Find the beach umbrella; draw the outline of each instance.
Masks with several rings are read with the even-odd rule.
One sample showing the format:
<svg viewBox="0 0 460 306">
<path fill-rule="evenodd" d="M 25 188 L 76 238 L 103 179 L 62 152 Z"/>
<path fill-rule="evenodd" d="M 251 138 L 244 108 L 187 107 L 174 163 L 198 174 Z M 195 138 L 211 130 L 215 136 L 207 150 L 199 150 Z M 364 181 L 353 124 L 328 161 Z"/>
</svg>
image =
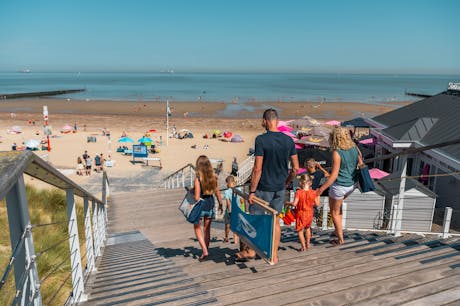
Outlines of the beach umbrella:
<svg viewBox="0 0 460 306">
<path fill-rule="evenodd" d="M 371 145 L 375 143 L 374 140 L 374 138 L 369 138 L 365 139 L 359 141 L 360 144 Z"/>
<path fill-rule="evenodd" d="M 326 125 L 336 126 L 340 126 L 341 122 L 336 120 L 333 120 L 325 122 Z"/>
<path fill-rule="evenodd" d="M 293 128 L 288 126 L 282 125 L 280 126 L 279 124 L 278 129 L 281 132 L 290 132 L 294 129 Z"/>
<path fill-rule="evenodd" d="M 151 129 L 149 130 L 147 131 L 149 132 L 156 132 L 156 129 Z"/>
<path fill-rule="evenodd" d="M 293 139 L 297 139 L 296 135 L 293 134 L 293 133 L 286 131 L 282 131 L 282 133 L 292 138 Z"/>
<path fill-rule="evenodd" d="M 132 138 L 128 137 L 121 137 L 118 141 L 118 142 L 123 143 L 134 143 L 134 140 Z"/>
<path fill-rule="evenodd" d="M 380 179 L 389 175 L 390 174 L 377 168 L 371 168 L 373 169 L 369 169 L 369 173 L 372 179 Z"/>
<path fill-rule="evenodd" d="M 30 139 L 26 141 L 25 140 L 24 145 L 28 148 L 36 148 L 40 145 L 40 141 L 35 139 Z"/>
<path fill-rule="evenodd" d="M 368 128 L 370 127 L 368 123 L 362 117 L 359 117 L 352 119 L 341 123 L 342 126 L 352 126 L 356 128 Z"/>
<path fill-rule="evenodd" d="M 139 140 L 138 138 L 138 142 L 143 143 L 152 143 L 153 141 L 151 138 L 145 136 L 141 137 Z"/>
</svg>

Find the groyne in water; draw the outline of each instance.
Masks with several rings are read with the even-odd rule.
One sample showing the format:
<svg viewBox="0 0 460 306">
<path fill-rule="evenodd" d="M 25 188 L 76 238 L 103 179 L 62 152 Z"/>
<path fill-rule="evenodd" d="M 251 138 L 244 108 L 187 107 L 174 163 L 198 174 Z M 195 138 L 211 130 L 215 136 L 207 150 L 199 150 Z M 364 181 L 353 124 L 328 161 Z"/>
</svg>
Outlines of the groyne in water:
<svg viewBox="0 0 460 306">
<path fill-rule="evenodd" d="M 67 94 L 81 92 L 85 91 L 85 89 L 69 89 L 65 90 L 58 90 L 50 91 L 32 92 L 21 93 L 5 94 L 0 94 L 0 99 L 10 99 L 25 98 L 38 97 L 51 96 Z"/>
</svg>

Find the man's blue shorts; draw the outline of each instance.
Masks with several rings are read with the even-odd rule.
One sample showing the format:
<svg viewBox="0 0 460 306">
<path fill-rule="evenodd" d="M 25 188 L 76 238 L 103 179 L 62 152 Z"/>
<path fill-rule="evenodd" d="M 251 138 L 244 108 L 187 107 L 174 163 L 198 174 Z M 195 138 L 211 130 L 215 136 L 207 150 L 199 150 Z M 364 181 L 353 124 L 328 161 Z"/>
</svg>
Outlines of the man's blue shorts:
<svg viewBox="0 0 460 306">
<path fill-rule="evenodd" d="M 284 206 L 285 198 L 285 189 L 276 192 L 256 190 L 255 196 L 269 203 L 269 206 L 278 212 L 278 215 L 282 210 Z M 257 215 L 262 215 L 266 213 L 266 211 L 258 205 L 254 204 L 250 205 L 249 210 L 250 214 Z"/>
</svg>

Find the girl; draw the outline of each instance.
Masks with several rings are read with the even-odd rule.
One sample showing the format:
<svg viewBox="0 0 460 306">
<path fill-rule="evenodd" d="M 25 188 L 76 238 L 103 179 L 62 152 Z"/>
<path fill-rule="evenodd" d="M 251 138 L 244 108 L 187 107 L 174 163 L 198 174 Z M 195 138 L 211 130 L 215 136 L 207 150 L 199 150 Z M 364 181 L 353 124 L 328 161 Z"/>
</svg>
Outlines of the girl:
<svg viewBox="0 0 460 306">
<path fill-rule="evenodd" d="M 329 141 L 332 151 L 332 167 L 331 174 L 326 181 L 318 190 L 318 194 L 320 194 L 329 187 L 329 205 L 337 239 L 338 240 L 331 240 L 331 244 L 336 245 L 340 245 L 344 243 L 342 223 L 341 207 L 344 199 L 355 190 L 357 172 L 356 171 L 357 165 L 363 163 L 360 152 L 351 138 L 348 129 L 343 127 L 335 127 L 330 135 Z"/>
<path fill-rule="evenodd" d="M 201 217 L 195 225 L 194 223 L 194 229 L 196 237 L 202 249 L 202 255 L 198 258 L 200 262 L 207 260 L 209 254 L 208 251 L 210 240 L 210 232 L 212 219 L 214 216 L 214 199 L 213 195 L 215 194 L 219 204 L 219 209 L 222 210 L 221 194 L 218 185 L 218 179 L 214 172 L 210 161 L 206 155 L 200 155 L 196 162 L 196 177 L 194 183 L 194 197 L 196 201 L 201 200 Z M 201 228 L 201 218 L 203 218 L 203 231 Z"/>
<path fill-rule="evenodd" d="M 287 202 L 286 204 L 290 204 L 297 208 L 296 213 L 296 230 L 298 234 L 301 245 L 300 251 L 305 251 L 309 248 L 310 244 L 311 234 L 311 225 L 313 218 L 314 213 L 313 206 L 318 206 L 320 202 L 320 198 L 316 191 L 311 189 L 312 181 L 311 177 L 306 174 L 301 175 L 299 182 L 300 184 L 300 189 L 296 191 L 294 203 Z"/>
</svg>

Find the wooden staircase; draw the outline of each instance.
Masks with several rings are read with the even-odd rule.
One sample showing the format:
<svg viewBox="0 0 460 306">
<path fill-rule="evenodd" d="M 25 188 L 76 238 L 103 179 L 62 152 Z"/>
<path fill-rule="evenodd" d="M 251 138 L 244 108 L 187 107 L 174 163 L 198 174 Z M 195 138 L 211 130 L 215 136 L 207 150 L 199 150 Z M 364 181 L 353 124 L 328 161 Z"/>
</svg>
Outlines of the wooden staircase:
<svg viewBox="0 0 460 306">
<path fill-rule="evenodd" d="M 202 253 L 193 233 L 192 225 L 187 223 L 176 207 L 185 195 L 183 190 L 152 189 L 135 192 L 112 194 L 108 206 L 109 236 L 103 255 L 99 260 L 97 273 L 92 276 L 87 286 L 89 297 L 87 305 L 155 305 L 159 304 L 176 305 L 200 305 L 204 304 L 221 305 L 451 305 L 460 305 L 460 238 L 451 238 L 443 240 L 433 236 L 427 237 L 408 235 L 396 238 L 379 233 L 346 231 L 346 243 L 338 248 L 328 244 L 330 231 L 316 232 L 312 246 L 307 252 L 297 252 L 299 245 L 296 232 L 289 228 L 283 229 L 279 264 L 270 267 L 262 260 L 254 260 L 244 263 L 236 263 L 232 256 L 238 250 L 236 245 L 222 242 L 223 235 L 222 226 L 218 224 L 213 228 L 209 260 L 201 263 L 196 258 Z"/>
</svg>

